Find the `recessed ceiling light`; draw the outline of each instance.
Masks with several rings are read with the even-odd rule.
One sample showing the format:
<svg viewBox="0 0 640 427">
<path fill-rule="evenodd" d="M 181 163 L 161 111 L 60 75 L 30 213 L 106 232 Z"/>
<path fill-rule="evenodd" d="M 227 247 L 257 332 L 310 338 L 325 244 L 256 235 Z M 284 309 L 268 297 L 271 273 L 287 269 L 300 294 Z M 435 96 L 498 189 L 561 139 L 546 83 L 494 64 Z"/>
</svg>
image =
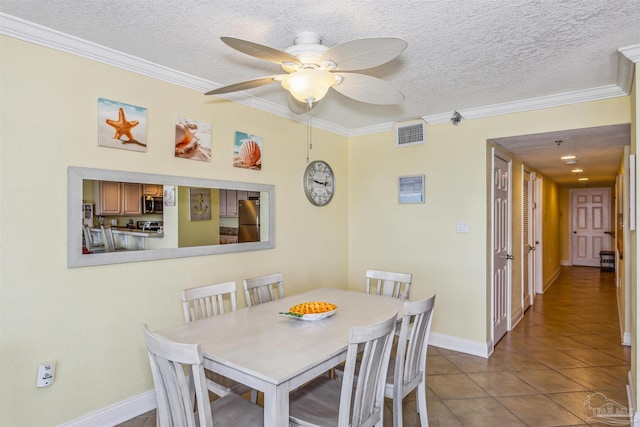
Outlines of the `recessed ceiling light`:
<svg viewBox="0 0 640 427">
<path fill-rule="evenodd" d="M 571 172 L 574 173 L 578 173 L 583 172 L 583 169 L 579 169 L 580 168 L 576 169 L 572 169 Z"/>
<path fill-rule="evenodd" d="M 566 159 L 565 164 L 570 165 L 576 164 L 577 163 L 576 160 L 567 160 Z"/>
<path fill-rule="evenodd" d="M 582 177 L 584 178 L 579 178 L 579 181 L 588 181 L 589 179 L 590 178 Z"/>
<path fill-rule="evenodd" d="M 577 157 L 574 155 L 565 155 L 567 156 L 563 156 L 562 155 L 561 160 L 563 160 L 575 159 Z"/>
</svg>

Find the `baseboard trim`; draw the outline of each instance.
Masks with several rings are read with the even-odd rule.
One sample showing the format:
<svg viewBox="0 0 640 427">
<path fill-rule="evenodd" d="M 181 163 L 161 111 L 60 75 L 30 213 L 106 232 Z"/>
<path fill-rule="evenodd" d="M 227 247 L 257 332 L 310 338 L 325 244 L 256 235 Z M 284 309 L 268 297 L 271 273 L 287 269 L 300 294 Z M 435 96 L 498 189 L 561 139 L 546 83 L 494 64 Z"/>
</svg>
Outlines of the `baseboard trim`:
<svg viewBox="0 0 640 427">
<path fill-rule="evenodd" d="M 157 404 L 155 393 L 156 392 L 152 390 L 141 394 L 90 413 L 83 416 L 60 425 L 58 427 L 110 427 L 124 422 L 152 410 L 156 408 Z"/>
<path fill-rule="evenodd" d="M 546 291 L 556 280 L 560 275 L 562 270 L 561 270 L 560 266 L 554 273 L 550 279 L 543 285 L 543 292 L 547 292 Z"/>
<path fill-rule="evenodd" d="M 561 260 L 560 263 L 561 266 L 572 266 L 572 262 L 569 260 Z"/>
<path fill-rule="evenodd" d="M 524 316 L 524 311 L 522 307 L 520 307 L 511 317 L 511 326 L 510 330 L 513 330 L 515 327 Z"/>
<path fill-rule="evenodd" d="M 447 335 L 435 333 L 431 332 L 429 336 L 429 345 L 482 357 L 488 358 L 492 350 L 490 344 L 473 341 Z"/>
</svg>

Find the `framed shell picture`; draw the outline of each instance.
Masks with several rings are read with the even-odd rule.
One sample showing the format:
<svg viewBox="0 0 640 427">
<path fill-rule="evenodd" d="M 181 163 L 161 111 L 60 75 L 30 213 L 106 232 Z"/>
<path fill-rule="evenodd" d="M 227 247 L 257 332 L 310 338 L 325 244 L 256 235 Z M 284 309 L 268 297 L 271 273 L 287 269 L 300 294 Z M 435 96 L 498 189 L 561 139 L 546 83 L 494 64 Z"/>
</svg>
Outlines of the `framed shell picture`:
<svg viewBox="0 0 640 427">
<path fill-rule="evenodd" d="M 98 146 L 123 149 L 134 151 L 143 152 L 147 152 L 147 136 L 146 132 L 147 118 L 147 112 L 146 108 L 136 106 L 123 103 L 102 98 L 98 98 L 98 113 L 99 117 L 98 130 Z"/>
<path fill-rule="evenodd" d="M 235 132 L 234 151 L 234 159 L 233 163 L 234 167 L 244 168 L 257 170 L 261 170 L 262 144 L 262 138 L 258 136 L 237 131 Z"/>
<path fill-rule="evenodd" d="M 201 122 L 181 117 L 176 118 L 175 135 L 175 156 L 177 157 L 202 161 L 211 161 L 211 125 L 208 123 Z"/>
</svg>

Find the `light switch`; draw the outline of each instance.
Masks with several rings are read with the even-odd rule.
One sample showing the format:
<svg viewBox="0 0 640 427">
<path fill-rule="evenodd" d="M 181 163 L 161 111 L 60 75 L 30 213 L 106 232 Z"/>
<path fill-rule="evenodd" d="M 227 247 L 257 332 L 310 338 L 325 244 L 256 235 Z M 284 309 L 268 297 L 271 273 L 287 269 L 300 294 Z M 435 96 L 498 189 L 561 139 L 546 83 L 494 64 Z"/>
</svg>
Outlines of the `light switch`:
<svg viewBox="0 0 640 427">
<path fill-rule="evenodd" d="M 469 224 L 465 222 L 457 222 L 456 227 L 456 232 L 459 233 L 468 233 L 469 231 Z"/>
</svg>

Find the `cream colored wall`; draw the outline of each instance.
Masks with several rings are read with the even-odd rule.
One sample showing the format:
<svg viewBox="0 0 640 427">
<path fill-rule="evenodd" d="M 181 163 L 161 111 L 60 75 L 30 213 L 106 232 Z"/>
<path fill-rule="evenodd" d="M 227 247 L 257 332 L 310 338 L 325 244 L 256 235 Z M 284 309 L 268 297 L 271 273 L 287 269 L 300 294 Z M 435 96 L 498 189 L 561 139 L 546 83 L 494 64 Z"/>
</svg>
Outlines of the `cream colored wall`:
<svg viewBox="0 0 640 427">
<path fill-rule="evenodd" d="M 543 288 L 548 287 L 558 275 L 560 267 L 560 250 L 561 246 L 560 237 L 560 222 L 559 188 L 556 182 L 549 179 L 542 179 L 542 236 L 543 241 L 542 274 L 542 280 Z"/>
<path fill-rule="evenodd" d="M 559 212 L 560 218 L 559 217 L 560 248 L 560 261 L 566 263 L 566 265 L 571 265 L 572 261 L 571 250 L 571 236 L 570 223 L 571 217 L 570 204 L 569 187 L 561 186 L 558 194 Z"/>
<path fill-rule="evenodd" d="M 409 271 L 415 275 L 411 298 L 424 298 L 436 292 L 438 296 L 432 331 L 435 336 L 451 336 L 484 346 L 491 338 L 488 313 L 490 308 L 489 249 L 487 202 L 490 194 L 488 166 L 489 159 L 487 139 L 629 122 L 629 98 L 622 97 L 606 100 L 473 120 L 465 120 L 457 127 L 449 123 L 427 126 L 427 144 L 396 148 L 394 132 L 352 138 L 349 147 L 349 288 L 362 289 L 364 271 L 368 268 Z M 399 205 L 397 201 L 397 176 L 423 173 L 426 177 L 425 204 Z M 551 246 L 546 251 L 558 259 L 560 253 L 558 237 L 546 236 Z M 557 189 L 548 187 L 547 203 L 558 203 Z M 469 223 L 469 234 L 456 233 L 456 224 L 460 221 Z M 557 269 L 556 261 L 547 258 L 545 272 Z M 558 233 L 558 219 L 550 225 Z M 560 213 L 549 211 L 546 216 Z"/>
<path fill-rule="evenodd" d="M 153 389 L 141 331 L 144 321 L 154 330 L 183 322 L 179 293 L 182 288 L 229 280 L 237 281 L 240 290 L 242 278 L 279 271 L 283 273 L 288 295 L 321 286 L 347 287 L 347 139 L 315 129 L 312 158 L 327 160 L 337 176 L 336 194 L 330 205 L 320 208 L 310 206 L 302 190 L 302 177 L 306 164 L 306 125 L 228 102 L 212 99 L 197 92 L 92 61 L 2 36 L 0 54 L 0 192 L 0 240 L 3 244 L 0 264 L 0 426 L 38 426 L 58 425 Z M 271 184 L 276 185 L 275 249 L 251 252 L 70 269 L 66 267 L 67 215 L 67 169 L 69 165 Z M 97 147 L 97 100 L 99 96 L 148 108 L 148 153 Z M 212 123 L 212 162 L 191 161 L 174 157 L 174 132 L 176 116 Z M 235 130 L 262 136 L 264 147 L 262 171 L 232 168 Z M 52 360 L 58 363 L 55 385 L 41 389 L 35 388 L 37 364 Z M 244 296 L 238 294 L 239 304 L 244 306 Z"/>
</svg>

